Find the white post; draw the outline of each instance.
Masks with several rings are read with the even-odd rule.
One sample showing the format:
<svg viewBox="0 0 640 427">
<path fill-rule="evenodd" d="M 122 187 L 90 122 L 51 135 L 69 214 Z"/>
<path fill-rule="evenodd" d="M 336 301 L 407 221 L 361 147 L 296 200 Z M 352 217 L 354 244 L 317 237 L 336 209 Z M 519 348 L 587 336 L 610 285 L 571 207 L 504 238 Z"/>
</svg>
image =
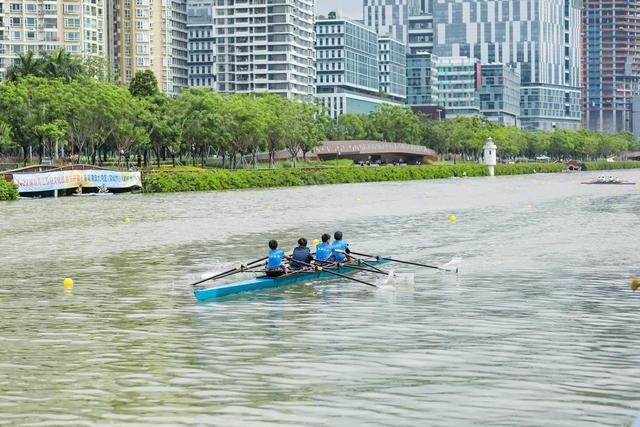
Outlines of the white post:
<svg viewBox="0 0 640 427">
<path fill-rule="evenodd" d="M 55 189 L 54 192 L 54 198 L 58 198 L 58 189 Z"/>
<path fill-rule="evenodd" d="M 489 137 L 484 147 L 484 161 L 488 168 L 490 177 L 495 175 L 494 169 L 497 162 L 497 153 L 496 155 L 497 146 L 494 144 L 493 139 Z"/>
</svg>

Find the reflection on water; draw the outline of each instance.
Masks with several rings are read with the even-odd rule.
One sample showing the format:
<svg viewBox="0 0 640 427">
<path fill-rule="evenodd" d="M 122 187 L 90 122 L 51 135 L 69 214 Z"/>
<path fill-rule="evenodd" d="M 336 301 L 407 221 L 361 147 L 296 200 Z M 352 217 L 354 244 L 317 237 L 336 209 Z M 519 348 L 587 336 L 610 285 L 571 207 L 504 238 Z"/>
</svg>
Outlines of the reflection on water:
<svg viewBox="0 0 640 427">
<path fill-rule="evenodd" d="M 522 177 L 333 186 L 245 192 L 27 200 L 0 205 L 0 425 L 282 425 L 453 426 L 472 425 L 619 426 L 640 412 L 637 381 L 640 376 L 638 295 L 629 292 L 629 276 L 640 273 L 638 236 L 640 191 L 579 185 L 591 175 L 539 175 Z M 464 259 L 460 275 L 395 265 L 397 273 L 414 273 L 414 284 L 374 289 L 336 279 L 226 298 L 222 302 L 196 303 L 189 285 L 205 271 L 264 256 L 266 240 L 275 237 L 291 248 L 299 236 L 313 237 L 340 227 L 356 249 L 439 265 L 458 255 Z M 61 282 L 66 276 L 76 280 L 73 290 L 65 292 Z M 640 182 L 638 171 L 624 171 L 619 177 Z M 380 279 L 365 273 L 359 277 L 373 282 Z M 459 221 L 453 226 L 447 219 L 454 213 Z"/>
</svg>

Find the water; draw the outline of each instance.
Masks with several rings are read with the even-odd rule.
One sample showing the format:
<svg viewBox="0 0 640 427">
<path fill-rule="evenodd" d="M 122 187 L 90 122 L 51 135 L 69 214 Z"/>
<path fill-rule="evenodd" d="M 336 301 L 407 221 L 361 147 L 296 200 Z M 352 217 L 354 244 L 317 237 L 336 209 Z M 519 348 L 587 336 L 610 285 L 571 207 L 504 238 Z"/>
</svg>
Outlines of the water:
<svg viewBox="0 0 640 427">
<path fill-rule="evenodd" d="M 628 290 L 632 273 L 640 274 L 638 187 L 580 186 L 597 173 L 351 185 L 256 191 L 27 200 L 0 204 L 0 425 L 69 425 L 416 426 L 620 426 L 640 414 L 638 383 L 640 376 L 640 295 Z M 457 255 L 464 259 L 460 275 L 394 265 L 397 273 L 413 273 L 415 283 L 377 289 L 333 279 L 233 297 L 220 302 L 196 303 L 189 285 L 205 271 L 264 256 L 266 240 L 275 237 L 291 246 L 301 234 L 311 239 L 339 227 L 356 250 L 442 265 Z M 640 171 L 618 172 L 618 176 L 640 183 Z M 61 282 L 68 276 L 76 281 L 73 291 L 65 291 Z M 365 273 L 357 277 L 371 281 L 378 279 Z M 447 220 L 451 214 L 459 218 L 455 226 Z"/>
</svg>

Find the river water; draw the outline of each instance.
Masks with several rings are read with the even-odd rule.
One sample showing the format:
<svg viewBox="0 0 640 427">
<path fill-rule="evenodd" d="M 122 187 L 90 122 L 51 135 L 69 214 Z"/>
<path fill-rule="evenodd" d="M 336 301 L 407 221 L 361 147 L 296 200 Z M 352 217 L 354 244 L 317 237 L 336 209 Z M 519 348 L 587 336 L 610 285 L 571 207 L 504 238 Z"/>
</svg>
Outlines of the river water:
<svg viewBox="0 0 640 427">
<path fill-rule="evenodd" d="M 630 292 L 630 275 L 640 273 L 640 187 L 579 185 L 597 175 L 586 173 L 312 187 L 255 191 L 25 200 L 0 204 L 0 425 L 41 426 L 45 425 L 390 426 L 621 426 L 640 414 L 640 294 Z M 196 303 L 189 285 L 202 273 L 264 256 L 267 239 L 276 238 L 290 248 L 300 235 L 311 239 L 340 228 L 354 250 L 428 263 L 444 263 L 457 255 L 465 259 L 458 275 L 395 265 L 397 272 L 413 272 L 415 282 L 375 289 L 351 282 L 328 280 L 232 297 L 220 302 Z M 640 183 L 640 171 L 622 171 L 616 175 Z M 75 280 L 74 289 L 65 291 L 62 282 L 67 276 Z M 365 273 L 357 277 L 371 282 L 378 279 Z"/>
</svg>

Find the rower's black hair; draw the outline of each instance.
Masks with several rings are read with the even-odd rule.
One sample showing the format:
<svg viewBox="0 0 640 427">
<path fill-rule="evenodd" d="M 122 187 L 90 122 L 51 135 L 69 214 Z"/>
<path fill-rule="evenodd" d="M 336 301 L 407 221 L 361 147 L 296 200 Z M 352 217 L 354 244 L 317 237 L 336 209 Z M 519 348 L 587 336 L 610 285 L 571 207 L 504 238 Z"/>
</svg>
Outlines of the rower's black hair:
<svg viewBox="0 0 640 427">
<path fill-rule="evenodd" d="M 300 238 L 298 241 L 299 246 L 302 247 L 306 247 L 308 243 L 306 238 Z"/>
<path fill-rule="evenodd" d="M 269 248 L 273 250 L 277 249 L 278 246 L 278 242 L 275 240 L 270 240 L 269 243 Z"/>
<path fill-rule="evenodd" d="M 343 237 L 343 233 L 340 231 L 336 231 L 334 234 L 334 240 L 342 240 Z"/>
<path fill-rule="evenodd" d="M 326 233 L 321 236 L 322 242 L 328 242 L 331 238 L 331 236 L 327 233 Z"/>
</svg>

